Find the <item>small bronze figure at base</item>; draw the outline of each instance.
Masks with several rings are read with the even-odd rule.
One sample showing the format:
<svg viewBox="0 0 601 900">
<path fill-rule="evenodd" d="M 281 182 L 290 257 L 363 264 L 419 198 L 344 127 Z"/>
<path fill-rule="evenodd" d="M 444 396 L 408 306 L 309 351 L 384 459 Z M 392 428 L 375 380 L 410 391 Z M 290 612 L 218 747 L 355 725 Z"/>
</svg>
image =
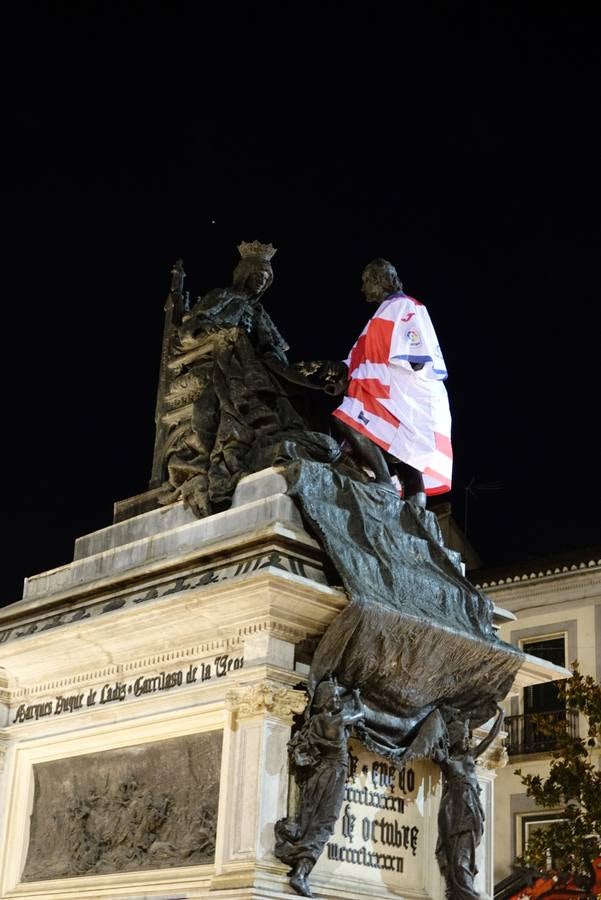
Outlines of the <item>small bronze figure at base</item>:
<svg viewBox="0 0 601 900">
<path fill-rule="evenodd" d="M 443 775 L 443 789 L 438 817 L 438 827 L 439 833 L 436 854 L 440 869 L 445 879 L 447 900 L 481 900 L 474 883 L 478 870 L 476 864 L 476 851 L 484 833 L 484 812 L 479 798 L 480 788 L 478 783 L 475 760 L 490 746 L 500 730 L 504 715 L 501 708 L 489 733 L 473 750 L 469 743 L 469 723 L 457 716 L 447 723 L 448 741 L 434 752 L 432 758 L 441 768 Z"/>
<path fill-rule="evenodd" d="M 300 784 L 300 799 L 297 816 L 279 820 L 275 826 L 276 843 L 274 853 L 282 861 L 292 866 L 289 876 L 290 884 L 298 894 L 308 897 L 313 896 L 307 879 L 335 826 L 343 800 L 348 771 L 348 739 L 351 727 L 365 716 L 358 690 L 353 690 L 351 703 L 344 703 L 339 685 L 328 678 L 317 686 L 311 707 L 311 715 L 289 743 L 289 754 Z"/>
</svg>

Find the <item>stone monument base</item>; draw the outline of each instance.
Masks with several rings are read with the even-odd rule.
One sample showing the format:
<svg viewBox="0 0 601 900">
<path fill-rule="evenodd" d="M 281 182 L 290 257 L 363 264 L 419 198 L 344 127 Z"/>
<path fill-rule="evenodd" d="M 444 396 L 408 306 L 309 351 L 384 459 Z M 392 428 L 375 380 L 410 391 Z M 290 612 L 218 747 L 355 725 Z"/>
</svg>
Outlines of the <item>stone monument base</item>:
<svg viewBox="0 0 601 900">
<path fill-rule="evenodd" d="M 274 857 L 274 823 L 294 810 L 295 788 L 288 769 L 287 744 L 294 718 L 304 710 L 306 677 L 314 643 L 348 602 L 343 590 L 327 583 L 320 546 L 307 534 L 280 471 L 270 468 L 240 481 L 230 510 L 199 521 L 179 504 L 146 512 L 77 540 L 73 563 L 27 579 L 23 599 L 0 611 L 0 899 L 50 900 L 170 900 L 217 897 L 256 900 L 296 897 L 287 880 L 287 869 Z M 338 824 L 310 878 L 316 898 L 443 898 L 443 886 L 434 857 L 440 789 L 438 768 L 422 760 L 399 769 L 351 742 L 349 779 Z M 479 888 L 486 895 L 492 887 L 492 844 L 488 834 L 480 845 Z M 480 769 L 487 822 L 493 822 L 491 756 Z"/>
</svg>

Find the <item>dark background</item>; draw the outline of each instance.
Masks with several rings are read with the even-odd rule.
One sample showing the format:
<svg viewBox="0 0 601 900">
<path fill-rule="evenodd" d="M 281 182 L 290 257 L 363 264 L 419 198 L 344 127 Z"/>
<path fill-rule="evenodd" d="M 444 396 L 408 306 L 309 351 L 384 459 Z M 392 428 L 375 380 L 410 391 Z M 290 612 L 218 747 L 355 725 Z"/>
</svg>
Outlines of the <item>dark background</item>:
<svg viewBox="0 0 601 900">
<path fill-rule="evenodd" d="M 395 262 L 407 291 L 428 305 L 448 365 L 455 460 L 452 512 L 462 526 L 467 485 L 471 484 L 467 533 L 487 565 L 494 565 L 601 544 L 598 437 L 599 170 L 598 8 L 597 4 L 478 3 L 360 4 L 354 13 L 344 4 L 237 7 L 227 3 L 29 3 L 5 15 L 4 181 L 5 210 L 4 321 L 4 577 L 0 605 L 20 598 L 23 577 L 69 562 L 75 537 L 111 523 L 113 502 L 145 490 L 151 473 L 154 409 L 165 300 L 173 261 L 183 256 L 191 298 L 229 281 L 240 240 L 271 241 L 277 248 L 274 284 L 264 303 L 292 347 L 290 359 L 344 358 L 372 310 L 359 293 L 361 268 L 376 255 Z M 499 491 L 477 487 L 502 482 Z"/>
</svg>

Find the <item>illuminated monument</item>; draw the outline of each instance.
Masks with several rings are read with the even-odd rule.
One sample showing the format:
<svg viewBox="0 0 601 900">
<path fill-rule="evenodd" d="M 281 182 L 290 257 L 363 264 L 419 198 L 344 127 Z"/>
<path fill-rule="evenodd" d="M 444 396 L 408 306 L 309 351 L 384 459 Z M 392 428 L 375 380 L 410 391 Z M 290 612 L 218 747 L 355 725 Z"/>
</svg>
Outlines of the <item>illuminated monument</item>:
<svg viewBox="0 0 601 900">
<path fill-rule="evenodd" d="M 496 636 L 491 603 L 464 579 L 457 555 L 443 546 L 434 514 L 379 486 L 307 412 L 306 394 L 318 388 L 334 395 L 345 382 L 344 366 L 326 362 L 289 365 L 286 342 L 258 300 L 272 279 L 270 245 L 243 243 L 231 287 L 213 290 L 188 310 L 183 289 L 183 266 L 176 264 L 168 297 L 157 407 L 157 434 L 151 485 L 144 495 L 116 503 L 114 524 L 76 540 L 73 563 L 26 579 L 23 599 L 0 611 L 0 897 L 55 898 L 275 898 L 301 894 L 327 898 L 432 897 L 448 897 L 463 898 L 489 893 L 492 883 L 491 838 L 483 824 L 492 818 L 494 768 L 502 758 L 496 703 L 537 668 Z"/>
</svg>

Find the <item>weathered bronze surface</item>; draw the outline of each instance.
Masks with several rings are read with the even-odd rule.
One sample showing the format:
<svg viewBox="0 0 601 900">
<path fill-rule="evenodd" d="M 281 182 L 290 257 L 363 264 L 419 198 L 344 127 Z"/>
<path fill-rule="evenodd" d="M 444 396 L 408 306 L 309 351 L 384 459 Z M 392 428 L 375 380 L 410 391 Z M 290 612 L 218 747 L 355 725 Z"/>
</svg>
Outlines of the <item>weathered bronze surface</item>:
<svg viewBox="0 0 601 900">
<path fill-rule="evenodd" d="M 299 807 L 296 815 L 279 821 L 275 826 L 276 843 L 275 855 L 293 868 L 290 873 L 290 885 L 301 895 L 312 896 L 307 877 L 321 853 L 336 823 L 344 795 L 348 771 L 348 739 L 351 726 L 361 720 L 364 714 L 358 691 L 353 691 L 352 702 L 344 702 L 338 684 L 325 679 L 318 687 L 314 695 L 310 713 L 289 744 L 291 766 L 300 787 Z"/>
<path fill-rule="evenodd" d="M 153 489 L 159 487 L 163 482 L 165 449 L 170 428 L 166 414 L 168 410 L 167 394 L 171 379 L 171 373 L 168 366 L 174 330 L 180 325 L 184 314 L 188 312 L 188 295 L 184 293 L 185 272 L 183 266 L 183 260 L 178 259 L 172 269 L 170 289 L 165 304 L 165 318 L 161 354 L 161 360 L 155 412 L 155 424 L 156 428 L 152 475 L 149 487 Z"/>
<path fill-rule="evenodd" d="M 474 748 L 470 747 L 469 724 L 457 710 L 442 709 L 446 722 L 446 734 L 439 748 L 434 751 L 432 759 L 440 765 L 443 775 L 443 789 L 438 817 L 438 839 L 436 854 L 440 869 L 445 879 L 447 900 L 479 900 L 479 895 L 475 888 L 474 881 L 478 871 L 476 864 L 476 851 L 484 833 L 484 812 L 479 798 L 480 788 L 477 778 L 475 761 L 490 745 L 498 733 L 503 721 L 503 713 L 500 709 L 494 724 L 487 736 Z"/>
<path fill-rule="evenodd" d="M 445 392 L 432 376 L 437 366 L 445 366 L 439 345 L 424 346 L 418 331 L 414 333 L 418 344 L 413 349 L 416 357 L 389 356 L 393 349 L 386 350 L 386 340 L 380 331 L 373 332 L 371 319 L 359 337 L 350 353 L 351 361 L 357 351 L 359 358 L 371 360 L 371 373 L 367 379 L 365 362 L 351 362 L 349 398 L 354 398 L 344 411 L 342 407 L 334 413 L 337 433 L 351 446 L 354 456 L 374 473 L 376 484 L 391 485 L 391 476 L 396 476 L 402 487 L 404 498 L 425 509 L 427 498 L 422 472 L 424 467 L 437 461 L 436 454 L 424 457 L 424 449 L 432 444 L 435 438 L 431 430 L 446 427 L 447 419 L 442 410 L 448 403 Z M 385 300 L 406 296 L 395 267 L 386 259 L 376 258 L 365 267 L 362 274 L 362 291 L 367 302 L 380 306 Z M 404 435 L 401 445 L 409 456 L 400 459 L 380 447 L 370 428 L 366 410 L 370 417 L 372 409 L 376 416 L 388 416 L 388 424 Z M 415 373 L 426 369 L 427 378 L 415 377 L 399 379 L 403 371 L 400 360 Z M 395 391 L 402 382 L 402 394 L 409 402 L 402 420 L 396 417 L 402 414 Z M 394 330 L 411 320 L 414 313 L 409 312 L 394 321 Z M 409 460 L 422 460 L 422 471 L 409 464 Z M 418 304 L 427 320 L 428 316 L 422 304 Z M 364 404 L 366 397 L 371 401 L 367 408 Z M 393 320 L 385 322 L 392 328 Z M 447 423 L 450 429 L 450 412 Z M 387 441 L 394 440 L 389 434 Z M 441 368 L 437 374 L 442 377 Z"/>
<path fill-rule="evenodd" d="M 342 388 L 346 369 L 343 363 L 323 362 L 290 366 L 286 354 L 288 345 L 259 301 L 273 280 L 272 258 L 277 251 L 271 246 L 255 241 L 239 245 L 241 258 L 234 271 L 232 286 L 210 290 L 187 313 L 183 293 L 183 265 L 177 262 L 167 303 L 156 418 L 157 432 L 151 489 L 164 479 L 159 502 L 165 504 L 181 499 L 199 518 L 228 507 L 239 478 L 261 467 L 260 449 L 286 433 L 308 429 L 299 393 L 321 389 L 331 394 Z"/>
<path fill-rule="evenodd" d="M 444 770 L 444 751 L 452 755 L 447 719 L 449 707 L 463 728 L 477 727 L 496 715 L 498 701 L 507 694 L 523 657 L 519 651 L 498 639 L 492 624 L 492 603 L 462 575 L 459 555 L 444 547 L 435 514 L 412 503 L 402 501 L 396 491 L 363 480 L 333 457 L 328 463 L 302 458 L 289 441 L 280 447 L 277 462 L 287 461 L 288 493 L 298 501 L 306 524 L 320 542 L 339 575 L 351 601 L 326 630 L 313 655 L 308 682 L 309 697 L 333 674 L 345 690 L 361 689 L 363 716 L 353 724 L 353 733 L 369 749 L 402 765 L 415 758 L 437 758 Z M 459 840 L 442 826 L 458 813 L 459 781 L 454 781 L 448 797 L 455 798 L 441 821 L 440 861 L 446 851 L 449 860 L 455 858 L 455 848 L 467 843 L 476 848 L 481 838 L 481 828 L 466 815 Z M 288 842 L 299 846 L 291 883 L 297 892 L 310 897 L 307 876 L 316 860 L 305 851 L 302 836 L 311 828 L 288 829 Z M 311 809 L 311 795 L 301 790 L 300 819 L 322 823 L 322 802 L 330 812 L 334 801 L 332 794 Z M 445 869 L 449 900 L 466 900 L 457 887 L 459 875 L 448 863 Z M 294 856 L 277 831 L 276 854 L 288 864 Z M 469 805 L 474 792 L 472 785 L 462 801 Z M 452 777 L 453 766 L 447 766 L 448 779 Z"/>
<path fill-rule="evenodd" d="M 157 439 L 152 487 L 160 486 L 162 504 L 180 499 L 200 517 L 227 508 L 239 477 L 270 465 L 281 465 L 305 523 L 321 545 L 351 601 L 326 630 L 313 655 L 308 680 L 309 714 L 290 744 L 291 759 L 301 791 L 298 813 L 276 824 L 276 855 L 291 866 L 291 884 L 298 893 L 311 896 L 308 877 L 338 817 L 346 773 L 346 742 L 350 730 L 371 751 L 402 765 L 413 758 L 436 758 L 445 774 L 445 797 L 440 820 L 439 861 L 446 879 L 449 900 L 474 900 L 472 856 L 483 832 L 471 755 L 455 743 L 452 730 L 474 728 L 492 718 L 514 679 L 523 654 L 498 639 L 492 624 L 492 603 L 462 575 L 459 555 L 445 548 L 435 515 L 426 509 L 422 473 L 386 454 L 361 433 L 312 416 L 306 393 L 336 396 L 346 390 L 348 373 L 344 363 L 324 361 L 289 364 L 288 346 L 259 301 L 273 279 L 273 247 L 256 241 L 239 245 L 241 257 L 230 287 L 208 291 L 189 312 L 183 290 L 183 265 L 175 264 L 168 303 L 157 414 Z M 365 299 L 378 303 L 401 286 L 393 266 L 377 259 L 362 273 Z M 405 503 L 391 483 L 391 472 L 404 484 Z M 333 431 L 346 440 L 342 447 L 331 435 Z M 329 698 L 322 702 L 319 692 L 330 690 Z M 341 688 L 331 692 L 332 677 Z"/>
<path fill-rule="evenodd" d="M 35 789 L 28 853 L 22 880 L 29 882 L 47 879 L 175 866 L 208 864 L 214 861 L 222 738 L 221 731 L 195 735 L 42 763 L 34 766 Z"/>
<path fill-rule="evenodd" d="M 305 424 L 296 414 L 284 391 L 264 362 L 270 356 L 285 366 L 287 345 L 259 300 L 273 279 L 271 260 L 276 251 L 272 246 L 254 242 L 240 244 L 241 259 L 234 272 L 232 287 L 211 290 L 199 300 L 171 334 L 167 365 L 170 375 L 164 398 L 169 413 L 162 415 L 162 422 L 170 428 L 163 449 L 167 478 L 161 502 L 168 503 L 181 499 L 200 517 L 228 506 L 239 477 L 251 470 L 247 461 L 258 434 L 270 434 L 289 427 L 302 428 Z"/>
</svg>

